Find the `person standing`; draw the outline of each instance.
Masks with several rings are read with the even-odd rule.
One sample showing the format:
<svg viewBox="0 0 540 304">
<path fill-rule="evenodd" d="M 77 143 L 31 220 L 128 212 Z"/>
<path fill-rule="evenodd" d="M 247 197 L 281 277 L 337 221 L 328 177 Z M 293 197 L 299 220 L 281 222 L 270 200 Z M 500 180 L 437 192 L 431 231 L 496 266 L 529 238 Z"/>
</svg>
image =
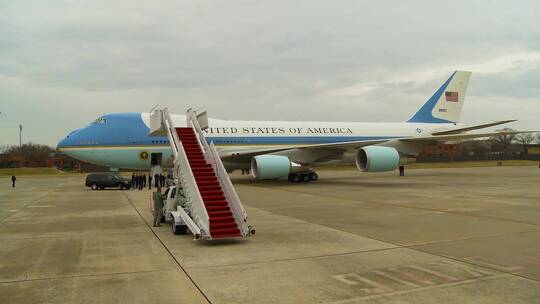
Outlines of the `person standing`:
<svg viewBox="0 0 540 304">
<path fill-rule="evenodd" d="M 399 176 L 404 176 L 404 172 L 405 168 L 403 165 L 400 165 L 399 168 Z"/>
<path fill-rule="evenodd" d="M 154 185 L 157 189 L 159 182 L 159 174 L 157 173 L 155 173 L 154 178 Z"/>
<path fill-rule="evenodd" d="M 142 187 L 145 188 L 146 186 L 146 174 L 143 173 L 141 179 L 142 177 Z"/>
<path fill-rule="evenodd" d="M 135 173 L 135 189 L 139 189 L 139 174 L 137 173 Z"/>
<path fill-rule="evenodd" d="M 151 173 L 149 173 L 148 178 L 148 184 L 150 191 L 152 188 L 152 177 Z"/>
<path fill-rule="evenodd" d="M 15 186 L 16 180 L 16 176 L 14 175 L 13 174 L 11 178 L 12 184 L 12 188 L 16 187 Z"/>
<path fill-rule="evenodd" d="M 143 188 L 143 176 L 140 172 L 139 174 L 139 190 L 142 190 Z"/>
<path fill-rule="evenodd" d="M 161 174 L 160 178 L 161 180 L 161 186 L 164 187 L 165 185 L 165 179 L 166 179 L 165 175 Z"/>
<path fill-rule="evenodd" d="M 161 187 L 157 186 L 157 191 L 153 192 L 154 214 L 153 223 L 153 227 L 160 227 L 161 225 L 161 221 L 163 214 L 163 208 L 164 204 L 163 203 L 163 197 L 161 193 Z"/>
<path fill-rule="evenodd" d="M 134 172 L 132 173 L 131 182 L 131 189 L 134 189 L 136 187 L 136 183 L 135 181 L 136 177 Z"/>
</svg>

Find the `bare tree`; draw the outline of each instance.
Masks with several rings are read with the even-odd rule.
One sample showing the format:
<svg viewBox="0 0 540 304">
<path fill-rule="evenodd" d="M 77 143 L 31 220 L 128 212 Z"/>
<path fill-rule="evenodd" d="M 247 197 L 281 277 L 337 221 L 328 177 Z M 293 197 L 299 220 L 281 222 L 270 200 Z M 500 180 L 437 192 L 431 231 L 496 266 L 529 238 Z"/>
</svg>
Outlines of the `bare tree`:
<svg viewBox="0 0 540 304">
<path fill-rule="evenodd" d="M 46 164 L 46 161 L 50 154 L 54 152 L 54 149 L 46 145 L 29 143 L 21 146 L 12 146 L 8 148 L 5 152 L 9 154 L 16 155 L 22 155 L 25 159 L 34 161 L 35 162 L 42 166 Z"/>
<path fill-rule="evenodd" d="M 501 148 L 501 150 L 506 150 L 512 143 L 515 139 L 516 135 L 515 134 L 507 133 L 505 132 L 513 132 L 516 130 L 509 128 L 505 128 L 496 130 L 497 132 L 501 132 L 503 133 L 492 138 L 492 140 L 493 144 L 496 148 L 497 146 Z"/>
<path fill-rule="evenodd" d="M 520 144 L 525 145 L 533 143 L 536 139 L 536 137 L 534 133 L 520 133 L 522 134 L 517 134 L 515 137 L 515 142 L 519 143 Z"/>
</svg>

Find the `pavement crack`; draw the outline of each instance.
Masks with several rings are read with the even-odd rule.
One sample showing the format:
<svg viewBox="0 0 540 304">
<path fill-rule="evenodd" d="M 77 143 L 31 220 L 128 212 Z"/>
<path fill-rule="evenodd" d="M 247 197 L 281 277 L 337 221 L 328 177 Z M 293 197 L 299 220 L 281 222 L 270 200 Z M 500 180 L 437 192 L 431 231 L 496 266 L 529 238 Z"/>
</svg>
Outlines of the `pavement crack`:
<svg viewBox="0 0 540 304">
<path fill-rule="evenodd" d="M 159 242 L 160 242 L 162 246 L 177 265 L 179 268 L 186 276 L 209 304 L 213 304 L 208 297 L 201 288 L 189 274 L 186 270 L 161 239 L 158 235 L 151 227 L 144 217 L 135 206 L 133 202 L 126 193 L 122 191 L 123 194 L 130 204 L 140 217 L 141 219 Z"/>
</svg>

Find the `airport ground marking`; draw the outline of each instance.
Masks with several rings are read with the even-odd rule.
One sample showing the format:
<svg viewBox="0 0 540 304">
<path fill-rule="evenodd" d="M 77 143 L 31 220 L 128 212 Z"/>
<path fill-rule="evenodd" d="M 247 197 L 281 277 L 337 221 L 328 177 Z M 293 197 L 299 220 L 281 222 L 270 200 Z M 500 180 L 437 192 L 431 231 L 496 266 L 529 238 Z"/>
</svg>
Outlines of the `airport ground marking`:
<svg viewBox="0 0 540 304">
<path fill-rule="evenodd" d="M 337 280 L 350 286 L 357 286 L 359 290 L 367 295 L 384 294 L 404 290 L 413 290 L 430 286 L 439 286 L 454 282 L 468 281 L 493 276 L 499 274 L 498 272 L 484 270 L 477 266 L 469 266 L 465 264 L 456 262 L 449 262 L 445 260 L 423 264 L 406 264 L 398 266 L 377 269 L 369 271 L 363 273 L 355 272 L 333 275 L 332 277 Z M 442 272 L 439 268 L 444 267 Z"/>
<path fill-rule="evenodd" d="M 341 300 L 329 302 L 325 302 L 325 304 L 347 304 L 362 301 L 374 299 L 390 297 L 398 295 L 402 295 L 416 292 L 433 290 L 462 285 L 484 281 L 502 278 L 512 276 L 509 274 L 499 274 L 491 276 L 480 278 L 465 280 L 457 282 L 451 282 L 438 285 L 427 286 L 418 288 L 389 292 L 384 294 L 370 295 L 363 296 L 357 297 Z"/>
<path fill-rule="evenodd" d="M 463 263 L 496 271 L 510 275 L 537 282 L 540 282 L 540 279 L 525 276 L 518 273 L 514 273 L 491 268 L 486 265 L 478 265 L 471 261 L 466 260 L 451 256 L 437 254 L 432 252 L 415 247 L 417 245 L 407 245 L 401 244 L 387 240 L 378 239 L 377 237 L 363 235 L 345 230 L 337 227 L 325 226 L 326 227 L 339 231 L 351 234 L 385 243 L 394 245 L 398 248 L 404 248 L 430 255 Z M 391 204 L 372 202 L 368 202 L 374 204 L 380 204 L 395 207 L 404 208 L 431 210 L 428 208 L 409 206 L 402 206 Z M 318 196 L 311 193 L 307 193 L 302 191 L 296 191 L 285 189 L 281 186 L 280 188 L 274 188 L 281 191 L 306 194 L 313 196 Z M 359 202 L 354 200 L 330 196 L 325 196 L 328 197 L 344 201 Z M 259 208 L 260 209 L 268 212 L 277 214 L 295 219 L 299 219 L 281 214 L 280 214 L 275 211 Z M 538 229 L 527 231 L 522 231 L 508 235 L 516 234 L 536 232 Z M 324 226 L 318 223 L 314 223 L 305 219 L 301 219 L 302 221 L 313 224 Z M 482 218 L 481 216 L 465 214 L 467 216 Z M 257 185 L 253 185 L 251 186 L 265 189 L 267 188 Z M 537 226 L 537 225 L 526 223 L 521 223 L 517 223 Z M 473 238 L 485 238 L 483 236 Z"/>
</svg>

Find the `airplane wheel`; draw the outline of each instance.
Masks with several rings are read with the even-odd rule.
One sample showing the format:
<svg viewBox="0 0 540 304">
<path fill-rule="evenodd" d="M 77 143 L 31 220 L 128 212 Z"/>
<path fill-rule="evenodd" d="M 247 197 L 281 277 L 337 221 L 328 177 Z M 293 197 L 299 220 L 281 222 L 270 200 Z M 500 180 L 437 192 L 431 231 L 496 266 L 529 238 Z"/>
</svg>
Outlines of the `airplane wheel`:
<svg viewBox="0 0 540 304">
<path fill-rule="evenodd" d="M 288 178 L 290 182 L 292 182 L 297 183 L 301 181 L 301 177 L 297 174 L 293 173 L 291 173 Z"/>
<path fill-rule="evenodd" d="M 310 180 L 309 174 L 302 174 L 301 177 L 302 182 L 309 182 Z"/>
<path fill-rule="evenodd" d="M 316 172 L 313 172 L 309 173 L 309 180 L 312 181 L 317 181 L 318 179 L 318 174 Z"/>
</svg>

